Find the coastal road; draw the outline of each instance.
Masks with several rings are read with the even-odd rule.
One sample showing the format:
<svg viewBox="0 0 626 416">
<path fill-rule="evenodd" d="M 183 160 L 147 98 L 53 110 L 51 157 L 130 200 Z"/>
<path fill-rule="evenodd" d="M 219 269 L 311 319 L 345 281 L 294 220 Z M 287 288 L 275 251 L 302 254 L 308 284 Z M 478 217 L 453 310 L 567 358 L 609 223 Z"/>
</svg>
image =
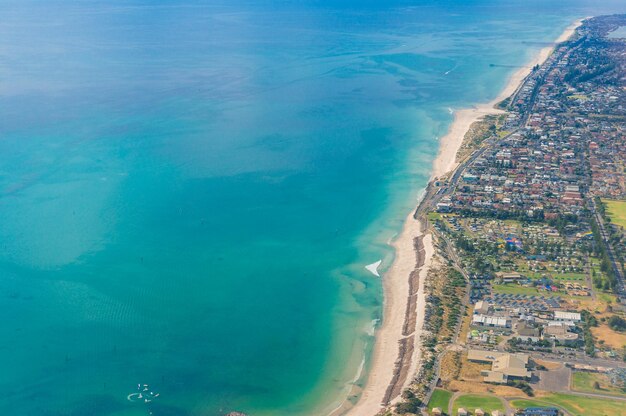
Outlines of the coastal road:
<svg viewBox="0 0 626 416">
<path fill-rule="evenodd" d="M 456 189 L 460 179 L 467 168 L 472 165 L 474 161 L 480 157 L 489 149 L 505 140 L 515 133 L 519 132 L 520 128 L 525 127 L 536 102 L 540 87 L 543 83 L 543 78 L 538 78 L 530 98 L 524 109 L 520 110 L 520 122 L 519 127 L 513 130 L 503 137 L 494 136 L 483 141 L 480 147 L 465 160 L 459 164 L 453 173 L 445 189 L 439 190 L 433 195 L 428 195 L 430 196 L 428 205 L 432 208 L 436 207 L 436 204 L 445 196 L 451 195 Z M 560 60 L 562 53 L 554 52 L 556 57 L 543 73 L 549 74 L 555 67 L 557 62 Z M 531 79 L 532 71 L 520 84 L 518 88 L 511 97 L 513 101 L 524 86 Z"/>
</svg>

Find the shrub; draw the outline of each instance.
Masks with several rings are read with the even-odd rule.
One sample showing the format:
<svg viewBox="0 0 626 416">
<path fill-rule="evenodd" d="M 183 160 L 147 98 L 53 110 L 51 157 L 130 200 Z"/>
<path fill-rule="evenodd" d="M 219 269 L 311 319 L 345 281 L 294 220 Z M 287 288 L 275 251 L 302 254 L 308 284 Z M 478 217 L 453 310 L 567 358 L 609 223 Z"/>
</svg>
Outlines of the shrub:
<svg viewBox="0 0 626 416">
<path fill-rule="evenodd" d="M 614 330 L 619 332 L 623 332 L 626 331 L 626 320 L 616 315 L 614 315 L 609 318 L 608 323 L 609 327 Z"/>
</svg>

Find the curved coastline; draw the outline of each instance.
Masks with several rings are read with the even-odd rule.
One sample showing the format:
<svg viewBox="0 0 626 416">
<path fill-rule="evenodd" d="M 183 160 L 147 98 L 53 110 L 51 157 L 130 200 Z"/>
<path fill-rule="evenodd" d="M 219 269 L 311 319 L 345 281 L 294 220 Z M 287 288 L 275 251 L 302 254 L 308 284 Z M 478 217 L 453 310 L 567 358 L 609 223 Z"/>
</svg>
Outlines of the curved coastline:
<svg viewBox="0 0 626 416">
<path fill-rule="evenodd" d="M 384 299 L 382 325 L 377 329 L 375 342 L 366 383 L 357 402 L 349 409 L 343 408 L 341 414 L 348 416 L 374 416 L 387 404 L 397 401 L 402 390 L 410 384 L 413 375 L 419 366 L 421 345 L 421 335 L 425 306 L 424 277 L 432 263 L 435 250 L 431 235 L 424 224 L 411 212 L 406 218 L 401 232 L 391 244 L 395 252 L 395 258 L 389 270 L 382 275 Z M 485 116 L 503 112 L 493 107 L 499 102 L 512 95 L 528 75 L 534 65 L 541 64 L 548 58 L 558 43 L 565 41 L 572 35 L 584 19 L 579 19 L 572 23 L 555 41 L 555 45 L 543 48 L 527 65 L 512 74 L 503 90 L 490 102 L 454 112 L 454 119 L 445 136 L 441 138 L 438 155 L 433 162 L 431 180 L 442 176 L 455 169 L 458 164 L 456 155 L 469 128 L 474 122 Z"/>
</svg>

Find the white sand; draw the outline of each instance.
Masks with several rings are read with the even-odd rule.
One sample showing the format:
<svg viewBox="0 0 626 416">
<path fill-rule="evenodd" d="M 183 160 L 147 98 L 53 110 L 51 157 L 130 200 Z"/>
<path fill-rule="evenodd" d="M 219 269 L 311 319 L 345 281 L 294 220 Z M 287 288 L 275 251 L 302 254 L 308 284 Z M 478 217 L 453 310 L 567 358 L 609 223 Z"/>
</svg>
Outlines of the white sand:
<svg viewBox="0 0 626 416">
<path fill-rule="evenodd" d="M 554 49 L 554 46 L 549 46 L 542 49 L 532 61 L 526 66 L 515 72 L 510 78 L 506 86 L 495 99 L 488 103 L 478 105 L 472 108 L 464 109 L 455 112 L 454 120 L 449 129 L 447 134 L 441 139 L 439 153 L 433 164 L 432 178 L 440 177 L 446 173 L 455 169 L 458 164 L 456 160 L 456 155 L 462 143 L 464 137 L 470 126 L 476 121 L 487 115 L 496 114 L 501 114 L 503 111 L 493 108 L 496 104 L 512 95 L 525 78 L 530 74 L 532 67 L 538 64 L 541 65 L 550 55 Z M 582 19 L 576 21 L 566 29 L 555 42 L 557 43 L 565 41 L 574 33 L 576 28 L 582 23 Z"/>
<path fill-rule="evenodd" d="M 417 372 L 421 357 L 422 350 L 421 343 L 422 330 L 424 322 L 426 303 L 425 280 L 429 269 L 432 265 L 434 258 L 435 250 L 431 234 L 427 233 L 423 238 L 424 254 L 424 263 L 420 270 L 419 275 L 416 315 L 415 347 L 413 355 L 411 359 L 408 375 L 402 390 L 407 387 L 412 383 L 413 376 Z"/>
<path fill-rule="evenodd" d="M 409 291 L 409 275 L 415 268 L 417 257 L 414 247 L 414 239 L 421 235 L 420 224 L 411 213 L 406 219 L 402 232 L 392 244 L 396 253 L 396 257 L 389 271 L 383 276 L 384 298 L 383 320 L 382 325 L 377 331 L 371 366 L 366 384 L 358 402 L 344 414 L 351 416 L 373 416 L 382 409 L 381 403 L 392 378 L 399 350 L 398 341 L 403 338 L 402 334 Z M 432 178 L 443 175 L 457 166 L 456 156 L 465 134 L 473 122 L 488 114 L 496 114 L 501 111 L 493 108 L 495 104 L 512 95 L 534 65 L 543 63 L 549 56 L 555 47 L 543 48 L 532 62 L 512 75 L 503 91 L 492 102 L 456 112 L 454 121 L 446 135 L 441 140 L 439 153 L 433 164 Z M 431 264 L 434 251 L 431 235 L 427 233 L 424 237 L 425 260 L 421 270 L 417 301 L 417 318 L 415 351 L 410 364 L 409 382 L 416 370 L 420 359 L 420 338 L 424 317 L 425 301 L 424 284 L 425 276 Z M 556 42 L 566 41 L 583 21 L 578 20 L 566 29 Z"/>
<path fill-rule="evenodd" d="M 392 244 L 396 252 L 396 256 L 390 269 L 383 276 L 384 296 L 384 317 L 382 325 L 377 331 L 372 363 L 367 382 L 360 399 L 354 407 L 348 410 L 347 415 L 362 415 L 374 416 L 381 408 L 381 402 L 393 376 L 395 363 L 398 357 L 399 347 L 398 341 L 403 338 L 402 333 L 409 290 L 409 276 L 415 268 L 417 260 L 417 254 L 414 248 L 414 239 L 421 234 L 419 222 L 413 218 L 412 212 L 406 220 L 402 232 Z M 423 290 L 423 274 L 427 268 L 433 252 L 430 233 L 424 237 L 423 242 L 425 250 L 425 261 L 420 277 L 417 314 L 419 319 L 418 323 L 420 328 L 424 317 L 425 298 Z M 418 339 L 420 331 L 415 331 Z"/>
</svg>

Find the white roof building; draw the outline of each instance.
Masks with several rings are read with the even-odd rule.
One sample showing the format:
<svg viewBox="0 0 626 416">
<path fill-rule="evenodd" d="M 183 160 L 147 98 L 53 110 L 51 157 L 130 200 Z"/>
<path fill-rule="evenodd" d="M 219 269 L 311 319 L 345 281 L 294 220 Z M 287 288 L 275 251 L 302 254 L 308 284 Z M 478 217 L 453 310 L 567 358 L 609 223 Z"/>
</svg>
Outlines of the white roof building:
<svg viewBox="0 0 626 416">
<path fill-rule="evenodd" d="M 476 325 L 490 326 L 495 327 L 501 327 L 503 328 L 510 327 L 511 323 L 510 319 L 502 317 L 490 316 L 481 314 L 477 314 L 472 316 L 472 323 Z"/>
<path fill-rule="evenodd" d="M 581 321 L 581 314 L 576 312 L 556 311 L 554 313 L 554 319 L 557 321 L 568 321 L 577 322 Z"/>
</svg>

